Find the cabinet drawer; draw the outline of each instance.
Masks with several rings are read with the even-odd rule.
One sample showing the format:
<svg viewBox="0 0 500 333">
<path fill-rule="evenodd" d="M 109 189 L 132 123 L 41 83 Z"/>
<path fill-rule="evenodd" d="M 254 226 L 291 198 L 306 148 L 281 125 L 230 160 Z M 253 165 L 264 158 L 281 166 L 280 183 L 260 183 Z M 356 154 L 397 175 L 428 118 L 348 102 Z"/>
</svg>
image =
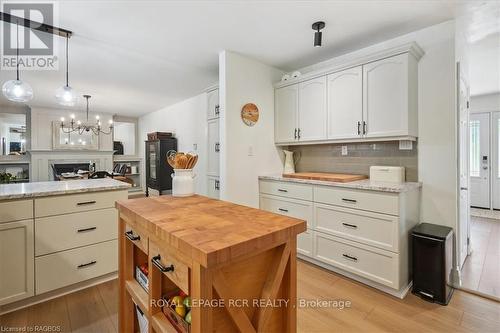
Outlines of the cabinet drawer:
<svg viewBox="0 0 500 333">
<path fill-rule="evenodd" d="M 35 222 L 36 227 L 35 244 L 35 254 L 38 256 L 69 249 L 101 242 L 117 238 L 117 212 L 115 208 L 108 208 L 106 209 L 47 217 L 37 218 Z"/>
<path fill-rule="evenodd" d="M 306 220 L 308 227 L 312 226 L 313 211 L 313 207 L 312 202 L 291 199 L 272 196 L 266 195 L 260 195 L 260 209 L 268 211 L 274 213 L 280 214 L 304 220 Z"/>
<path fill-rule="evenodd" d="M 307 256 L 312 257 L 313 253 L 313 236 L 312 231 L 308 229 L 304 232 L 300 234 L 297 235 L 297 252 L 303 255 Z"/>
<path fill-rule="evenodd" d="M 148 237 L 146 236 L 141 232 L 136 229 L 131 227 L 127 224 L 125 227 L 125 235 L 122 235 L 129 241 L 130 241 L 139 248 L 146 254 L 148 254 L 149 245 L 148 242 Z"/>
<path fill-rule="evenodd" d="M 312 186 L 305 184 L 297 184 L 285 182 L 265 181 L 259 181 L 260 192 L 262 193 L 281 196 L 284 197 L 299 199 L 303 200 L 312 201 Z"/>
<path fill-rule="evenodd" d="M 368 246 L 324 234 L 320 232 L 314 232 L 316 246 L 314 258 L 318 260 L 339 268 L 361 276 L 392 288 L 399 289 L 398 262 L 399 258 L 398 254 L 381 250 L 376 250 Z"/>
<path fill-rule="evenodd" d="M 314 186 L 314 201 L 317 202 L 370 211 L 394 215 L 399 215 L 399 201 L 398 194 L 369 191 L 355 190 L 339 188 L 335 188 L 322 186 Z"/>
<path fill-rule="evenodd" d="M 189 268 L 188 263 L 181 258 L 177 255 L 175 250 L 163 245 L 161 250 L 154 242 L 150 241 L 149 244 L 149 259 L 155 267 L 152 269 L 159 269 L 154 263 L 154 262 L 158 263 L 161 267 L 165 268 L 174 269 L 164 272 L 163 272 L 166 276 L 182 290 L 189 295 Z"/>
<path fill-rule="evenodd" d="M 112 240 L 101 243 L 61 252 L 35 258 L 36 286 L 36 293 L 39 294 L 93 278 L 118 270 L 118 245 L 117 240 Z"/>
<path fill-rule="evenodd" d="M 12 201 L 4 202 L 0 203 L 0 223 L 7 222 L 29 219 L 33 218 L 33 200 L 21 200 L 19 201 Z"/>
<path fill-rule="evenodd" d="M 314 215 L 316 230 L 349 239 L 386 250 L 398 252 L 398 232 L 399 220 L 396 216 L 367 212 L 334 206 L 319 204 L 315 204 L 314 209 Z"/>
<path fill-rule="evenodd" d="M 35 199 L 35 217 L 40 217 L 64 214 L 107 208 L 114 208 L 116 200 L 124 200 L 128 198 L 127 191 L 109 191 L 107 192 L 98 192 L 50 197 Z"/>
</svg>

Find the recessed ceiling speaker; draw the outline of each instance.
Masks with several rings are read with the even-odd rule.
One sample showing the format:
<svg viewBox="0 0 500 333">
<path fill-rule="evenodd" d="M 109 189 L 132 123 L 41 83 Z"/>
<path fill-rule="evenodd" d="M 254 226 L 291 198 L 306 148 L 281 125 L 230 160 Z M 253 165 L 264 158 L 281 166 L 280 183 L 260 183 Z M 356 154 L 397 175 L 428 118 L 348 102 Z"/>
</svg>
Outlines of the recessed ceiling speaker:
<svg viewBox="0 0 500 333">
<path fill-rule="evenodd" d="M 325 27 L 325 22 L 321 21 L 319 21 L 312 24 L 312 29 L 315 30 L 314 37 L 314 47 L 321 47 L 322 45 L 322 34 L 321 30 Z"/>
</svg>

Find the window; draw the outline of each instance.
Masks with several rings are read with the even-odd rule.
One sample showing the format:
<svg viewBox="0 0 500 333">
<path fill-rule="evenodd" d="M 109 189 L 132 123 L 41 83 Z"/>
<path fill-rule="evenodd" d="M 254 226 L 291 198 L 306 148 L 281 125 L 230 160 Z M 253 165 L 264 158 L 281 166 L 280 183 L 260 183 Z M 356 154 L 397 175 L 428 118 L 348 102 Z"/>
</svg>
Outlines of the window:
<svg viewBox="0 0 500 333">
<path fill-rule="evenodd" d="M 470 177 L 479 177 L 480 175 L 480 120 L 471 120 L 470 123 Z"/>
</svg>

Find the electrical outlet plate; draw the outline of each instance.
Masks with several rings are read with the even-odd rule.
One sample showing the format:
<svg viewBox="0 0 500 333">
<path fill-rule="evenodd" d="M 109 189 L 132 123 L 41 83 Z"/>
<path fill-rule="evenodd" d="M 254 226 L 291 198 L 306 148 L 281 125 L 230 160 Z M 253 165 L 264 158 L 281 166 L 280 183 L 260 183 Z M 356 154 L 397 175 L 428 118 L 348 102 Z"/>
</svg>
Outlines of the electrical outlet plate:
<svg viewBox="0 0 500 333">
<path fill-rule="evenodd" d="M 348 150 L 346 145 L 343 145 L 342 148 L 342 153 L 341 151 L 342 156 L 344 156 L 348 155 Z"/>
<path fill-rule="evenodd" d="M 413 145 L 411 140 L 400 140 L 399 143 L 399 149 L 402 150 L 412 150 Z"/>
</svg>

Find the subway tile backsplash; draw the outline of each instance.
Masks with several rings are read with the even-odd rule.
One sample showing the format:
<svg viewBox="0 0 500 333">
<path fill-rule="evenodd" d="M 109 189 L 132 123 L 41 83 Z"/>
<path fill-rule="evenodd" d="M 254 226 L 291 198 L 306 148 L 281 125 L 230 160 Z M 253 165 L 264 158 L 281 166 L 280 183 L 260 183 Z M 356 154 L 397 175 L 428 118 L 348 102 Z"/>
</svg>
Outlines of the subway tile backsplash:
<svg viewBox="0 0 500 333">
<path fill-rule="evenodd" d="M 406 181 L 417 181 L 418 177 L 418 165 L 417 142 L 413 142 L 413 150 L 399 150 L 399 141 L 389 141 L 387 142 L 334 144 L 293 146 L 288 147 L 288 149 L 300 154 L 301 157 L 296 165 L 296 172 L 330 172 L 360 174 L 369 175 L 369 168 L 374 165 L 393 166 L 404 166 L 406 173 Z M 347 146 L 347 156 L 342 156 L 342 146 Z"/>
</svg>

